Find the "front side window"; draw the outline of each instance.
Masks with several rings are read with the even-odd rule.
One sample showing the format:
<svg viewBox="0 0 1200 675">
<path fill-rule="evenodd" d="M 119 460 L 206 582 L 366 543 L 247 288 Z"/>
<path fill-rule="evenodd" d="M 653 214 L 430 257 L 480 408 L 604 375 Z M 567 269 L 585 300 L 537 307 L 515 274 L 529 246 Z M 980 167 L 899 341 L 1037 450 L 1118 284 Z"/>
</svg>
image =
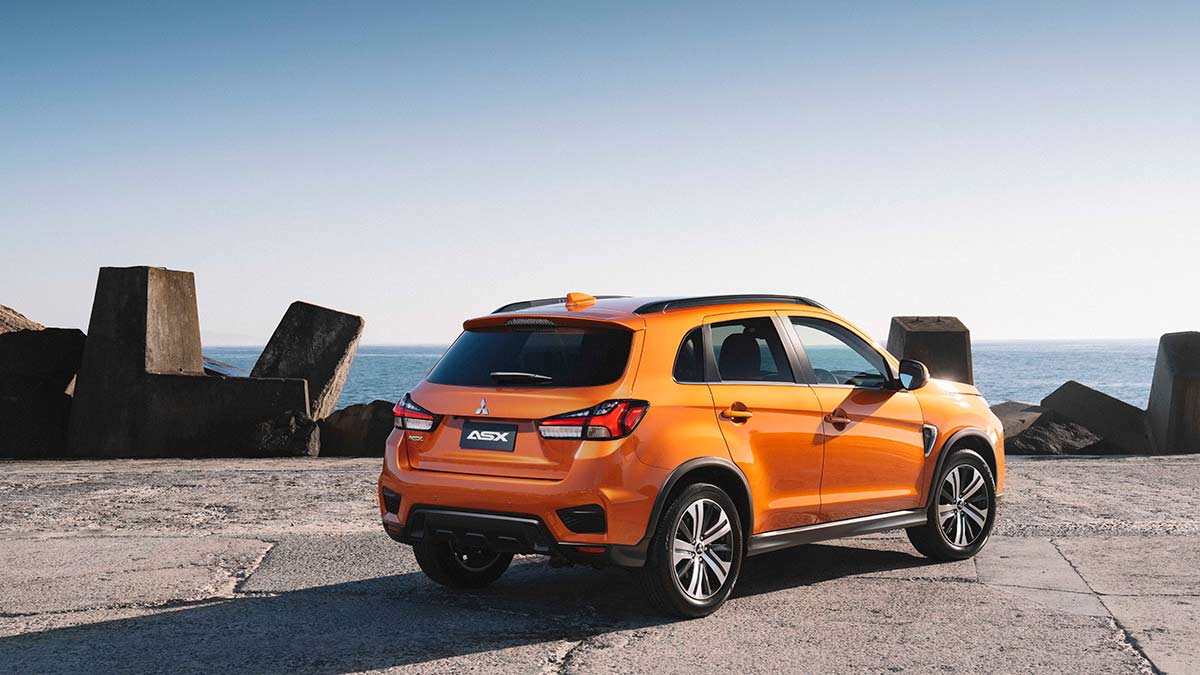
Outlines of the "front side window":
<svg viewBox="0 0 1200 675">
<path fill-rule="evenodd" d="M 428 381 L 438 384 L 478 387 L 510 386 L 587 387 L 613 383 L 621 377 L 629 360 L 632 335 L 630 331 L 621 329 L 557 327 L 531 330 L 506 327 L 468 330 L 455 342 L 428 376 Z"/>
<path fill-rule="evenodd" d="M 792 372 L 778 333 L 771 318 L 753 318 L 712 324 L 711 331 L 713 351 L 721 381 L 756 382 L 794 382 Z"/>
<path fill-rule="evenodd" d="M 842 327 L 824 321 L 793 317 L 791 321 L 797 337 L 804 348 L 818 384 L 845 385 L 868 388 L 883 388 L 888 382 L 886 362 L 882 356 L 862 339 Z"/>
</svg>

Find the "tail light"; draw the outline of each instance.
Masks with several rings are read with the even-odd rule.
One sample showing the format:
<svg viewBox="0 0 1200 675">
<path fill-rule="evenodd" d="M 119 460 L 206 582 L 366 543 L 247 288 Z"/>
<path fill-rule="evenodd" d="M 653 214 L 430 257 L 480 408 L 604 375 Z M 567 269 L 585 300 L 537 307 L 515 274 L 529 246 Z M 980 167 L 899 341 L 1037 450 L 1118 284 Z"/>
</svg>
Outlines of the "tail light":
<svg viewBox="0 0 1200 675">
<path fill-rule="evenodd" d="M 541 420 L 538 424 L 539 433 L 545 439 L 581 439 L 604 440 L 621 438 L 630 434 L 636 427 L 647 412 L 649 405 L 647 401 L 640 400 L 619 399 L 605 401 L 590 408 L 566 413 Z"/>
<path fill-rule="evenodd" d="M 394 428 L 417 431 L 430 431 L 435 428 L 440 420 L 440 416 L 436 415 L 416 404 L 409 395 L 405 394 L 404 398 L 394 407 Z"/>
</svg>

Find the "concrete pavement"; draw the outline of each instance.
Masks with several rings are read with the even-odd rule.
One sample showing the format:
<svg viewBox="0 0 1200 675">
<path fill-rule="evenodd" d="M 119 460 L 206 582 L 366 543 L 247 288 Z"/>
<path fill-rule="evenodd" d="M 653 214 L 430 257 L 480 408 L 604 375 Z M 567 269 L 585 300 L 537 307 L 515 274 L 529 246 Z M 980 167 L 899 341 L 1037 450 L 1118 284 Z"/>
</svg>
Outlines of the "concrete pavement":
<svg viewBox="0 0 1200 675">
<path fill-rule="evenodd" d="M 1119 459 L 1013 460 L 996 534 L 977 560 L 937 565 L 916 555 L 902 535 L 836 541 L 750 559 L 729 604 L 711 618 L 682 622 L 651 613 L 625 570 L 549 569 L 540 558 L 521 558 L 497 584 L 480 592 L 452 592 L 433 585 L 420 573 L 409 551 L 379 532 L 372 496 L 377 460 L 165 460 L 0 464 L 0 672 L 527 672 L 705 672 L 721 668 L 761 672 L 1200 672 L 1200 518 L 1200 457 Z"/>
</svg>

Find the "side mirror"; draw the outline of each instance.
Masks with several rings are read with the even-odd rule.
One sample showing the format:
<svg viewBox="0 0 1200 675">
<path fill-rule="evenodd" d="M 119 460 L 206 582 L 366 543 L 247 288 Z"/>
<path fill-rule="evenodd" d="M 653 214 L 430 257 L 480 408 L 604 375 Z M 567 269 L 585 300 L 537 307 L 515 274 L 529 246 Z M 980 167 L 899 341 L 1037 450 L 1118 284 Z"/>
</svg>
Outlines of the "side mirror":
<svg viewBox="0 0 1200 675">
<path fill-rule="evenodd" d="M 919 361 L 908 359 L 902 359 L 899 365 L 899 382 L 902 389 L 910 391 L 919 389 L 923 387 L 928 383 L 929 377 L 929 372 L 925 365 Z"/>
</svg>

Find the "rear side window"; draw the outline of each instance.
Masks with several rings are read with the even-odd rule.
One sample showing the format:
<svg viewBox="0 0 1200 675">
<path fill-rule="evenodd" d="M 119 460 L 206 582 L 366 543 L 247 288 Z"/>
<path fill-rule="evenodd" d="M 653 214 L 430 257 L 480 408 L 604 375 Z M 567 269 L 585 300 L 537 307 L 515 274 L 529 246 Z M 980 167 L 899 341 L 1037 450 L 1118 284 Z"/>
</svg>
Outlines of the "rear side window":
<svg viewBox="0 0 1200 675">
<path fill-rule="evenodd" d="M 713 324 L 711 330 L 713 349 L 721 381 L 794 381 L 787 357 L 778 333 L 770 318 L 754 318 Z"/>
<path fill-rule="evenodd" d="M 704 382 L 704 360 L 702 334 L 701 329 L 697 328 L 688 333 L 682 342 L 674 365 L 673 376 L 677 382 Z"/>
<path fill-rule="evenodd" d="M 533 330 L 504 328 L 468 330 L 453 344 L 426 379 L 436 384 L 482 387 L 508 386 L 519 387 L 583 387 L 609 384 L 618 380 L 624 372 L 629 358 L 632 334 L 628 330 L 558 327 Z"/>
</svg>

